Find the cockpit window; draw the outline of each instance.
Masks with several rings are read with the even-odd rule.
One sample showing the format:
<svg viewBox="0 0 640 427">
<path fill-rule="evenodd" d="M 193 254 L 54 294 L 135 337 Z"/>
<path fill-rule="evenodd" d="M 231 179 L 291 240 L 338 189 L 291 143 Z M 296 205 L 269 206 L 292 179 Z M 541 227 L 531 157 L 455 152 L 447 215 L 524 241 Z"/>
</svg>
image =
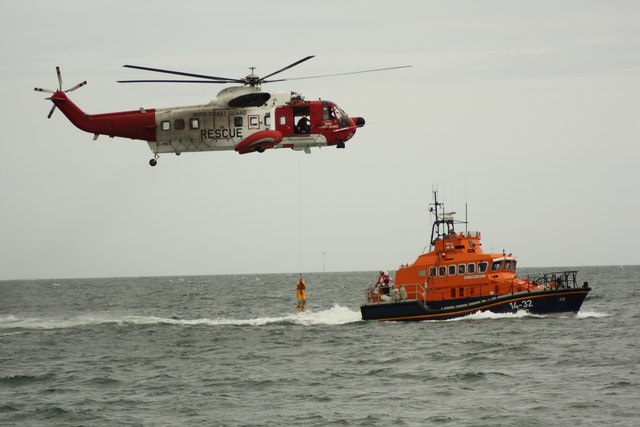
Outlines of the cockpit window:
<svg viewBox="0 0 640 427">
<path fill-rule="evenodd" d="M 336 116 L 339 118 L 346 116 L 347 116 L 345 112 L 340 108 L 338 106 L 334 106 Z"/>
<path fill-rule="evenodd" d="M 333 106 L 323 106 L 322 113 L 322 119 L 325 120 L 331 120 L 335 119 L 335 115 L 334 111 Z"/>
</svg>

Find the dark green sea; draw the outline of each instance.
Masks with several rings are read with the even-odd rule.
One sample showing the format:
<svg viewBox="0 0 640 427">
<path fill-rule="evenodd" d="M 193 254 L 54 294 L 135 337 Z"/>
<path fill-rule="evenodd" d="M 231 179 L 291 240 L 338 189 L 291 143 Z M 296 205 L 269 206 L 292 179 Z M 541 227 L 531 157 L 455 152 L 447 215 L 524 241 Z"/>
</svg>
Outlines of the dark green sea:
<svg viewBox="0 0 640 427">
<path fill-rule="evenodd" d="M 359 307 L 364 298 L 364 290 L 376 277 L 376 272 L 305 274 L 308 285 L 308 312 L 295 312 L 295 274 L 30 280 L 0 282 L 0 426 L 414 426 L 640 426 L 640 266 L 610 267 L 579 267 L 579 281 L 588 281 L 593 289 L 578 315 L 478 314 L 457 320 L 408 323 L 381 323 L 360 321 Z M 521 276 L 545 269 L 522 269 Z"/>
</svg>

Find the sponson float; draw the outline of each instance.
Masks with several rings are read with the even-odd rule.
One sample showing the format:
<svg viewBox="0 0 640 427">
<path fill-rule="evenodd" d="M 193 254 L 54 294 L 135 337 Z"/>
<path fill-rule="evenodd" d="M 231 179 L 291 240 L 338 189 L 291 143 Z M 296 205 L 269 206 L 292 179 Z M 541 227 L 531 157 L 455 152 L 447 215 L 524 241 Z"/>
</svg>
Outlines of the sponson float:
<svg viewBox="0 0 640 427">
<path fill-rule="evenodd" d="M 457 232 L 454 224 L 467 224 L 454 220 L 453 213 L 445 213 L 443 204 L 437 201 L 437 192 L 434 191 L 434 202 L 430 210 L 435 216 L 431 232 L 430 251 L 417 258 L 413 264 L 401 266 L 396 273 L 395 283 L 389 291 L 374 285 L 366 290 L 367 303 L 361 306 L 362 319 L 367 320 L 394 321 L 409 321 L 450 319 L 484 311 L 499 313 L 512 313 L 522 310 L 535 314 L 578 312 L 590 289 L 586 281 L 581 287 L 576 284 L 577 271 L 556 271 L 522 279 L 516 276 L 517 258 L 509 254 L 499 254 L 483 253 L 480 232 L 472 231 Z"/>
</svg>

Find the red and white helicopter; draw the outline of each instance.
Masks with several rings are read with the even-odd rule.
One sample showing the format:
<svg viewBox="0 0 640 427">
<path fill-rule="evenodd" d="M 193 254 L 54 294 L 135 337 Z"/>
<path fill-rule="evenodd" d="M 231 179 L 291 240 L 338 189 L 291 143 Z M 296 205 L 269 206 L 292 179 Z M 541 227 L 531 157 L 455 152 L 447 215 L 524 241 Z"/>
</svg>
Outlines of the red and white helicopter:
<svg viewBox="0 0 640 427">
<path fill-rule="evenodd" d="M 364 126 L 365 120 L 361 117 L 351 118 L 332 101 L 306 101 L 301 94 L 289 91 L 262 92 L 260 86 L 264 83 L 361 73 L 411 67 L 404 66 L 298 78 L 267 80 L 275 75 L 291 68 L 314 57 L 308 56 L 263 77 L 259 77 L 252 72 L 244 78 L 236 79 L 189 73 L 130 65 L 124 67 L 194 78 L 199 80 L 125 80 L 118 83 L 154 83 L 158 82 L 189 83 L 241 84 L 223 89 L 208 104 L 170 108 L 147 109 L 92 115 L 86 114 L 69 99 L 66 94 L 85 85 L 85 81 L 67 90 L 63 90 L 60 69 L 56 67 L 59 87 L 56 91 L 35 87 L 35 91 L 51 93 L 50 99 L 54 105 L 49 114 L 49 119 L 57 107 L 79 129 L 94 134 L 94 141 L 100 135 L 127 138 L 146 141 L 154 155 L 148 164 L 155 166 L 160 153 L 175 153 L 203 151 L 234 150 L 241 154 L 260 152 L 274 148 L 289 148 L 309 153 L 311 147 L 333 146 L 344 148 L 346 142 L 353 137 L 358 127 Z"/>
</svg>

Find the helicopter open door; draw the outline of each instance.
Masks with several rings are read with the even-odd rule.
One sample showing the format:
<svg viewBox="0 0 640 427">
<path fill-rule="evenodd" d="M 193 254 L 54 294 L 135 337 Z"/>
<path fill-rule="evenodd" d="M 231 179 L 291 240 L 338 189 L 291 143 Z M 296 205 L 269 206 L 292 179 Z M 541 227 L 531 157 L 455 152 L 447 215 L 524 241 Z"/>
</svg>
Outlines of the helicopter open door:
<svg viewBox="0 0 640 427">
<path fill-rule="evenodd" d="M 300 135 L 301 136 L 307 136 L 311 133 L 312 125 L 312 117 L 311 110 L 309 105 L 294 105 L 292 106 L 288 106 L 276 108 L 276 130 L 280 131 L 283 135 L 290 136 Z"/>
</svg>

